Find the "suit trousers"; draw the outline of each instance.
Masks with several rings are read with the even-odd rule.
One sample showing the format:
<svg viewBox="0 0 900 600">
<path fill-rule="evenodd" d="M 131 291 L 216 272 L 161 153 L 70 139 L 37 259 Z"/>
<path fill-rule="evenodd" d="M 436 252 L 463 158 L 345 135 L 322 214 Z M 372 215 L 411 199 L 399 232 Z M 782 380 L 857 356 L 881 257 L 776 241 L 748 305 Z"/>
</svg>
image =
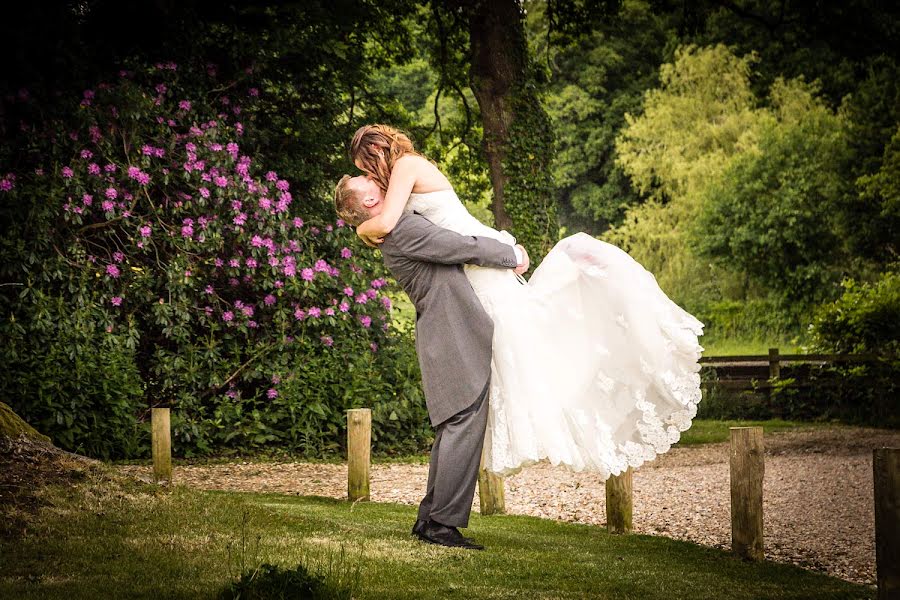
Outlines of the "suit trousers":
<svg viewBox="0 0 900 600">
<path fill-rule="evenodd" d="M 434 521 L 446 526 L 467 527 L 477 481 L 486 428 L 489 404 L 490 377 L 481 394 L 471 405 L 438 424 L 431 453 L 426 493 L 419 506 L 418 519 Z"/>
</svg>

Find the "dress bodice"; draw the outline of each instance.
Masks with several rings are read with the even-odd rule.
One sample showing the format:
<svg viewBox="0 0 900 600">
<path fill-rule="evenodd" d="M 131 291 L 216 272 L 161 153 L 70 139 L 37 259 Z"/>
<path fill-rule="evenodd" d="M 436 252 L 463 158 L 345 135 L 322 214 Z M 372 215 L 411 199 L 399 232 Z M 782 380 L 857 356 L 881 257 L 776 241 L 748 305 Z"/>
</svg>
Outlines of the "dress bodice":
<svg viewBox="0 0 900 600">
<path fill-rule="evenodd" d="M 499 231 L 483 224 L 470 214 L 452 188 L 424 193 L 411 193 L 405 209 L 406 212 L 413 211 L 423 216 L 436 225 L 464 235 L 474 235 L 494 238 L 515 245 L 515 239 L 507 231 Z"/>
</svg>

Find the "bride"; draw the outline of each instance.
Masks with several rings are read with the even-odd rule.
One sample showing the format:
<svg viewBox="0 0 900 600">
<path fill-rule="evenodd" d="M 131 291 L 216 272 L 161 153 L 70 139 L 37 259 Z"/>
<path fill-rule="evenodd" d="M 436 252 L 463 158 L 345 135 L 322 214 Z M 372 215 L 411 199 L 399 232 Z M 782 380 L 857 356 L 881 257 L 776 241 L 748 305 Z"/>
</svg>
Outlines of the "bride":
<svg viewBox="0 0 900 600">
<path fill-rule="evenodd" d="M 543 459 L 576 471 L 591 470 L 604 479 L 651 460 L 668 449 L 690 425 L 701 397 L 698 359 L 703 349 L 698 342 L 704 325 L 669 299 L 659 287 L 654 277 L 621 249 L 580 232 L 557 242 L 526 283 L 511 271 L 465 265 L 465 273 L 494 324 L 490 407 L 482 461 L 484 469 L 506 476 Z M 359 225 L 356 232 L 368 245 L 377 245 L 393 228 L 404 211 L 416 211 L 438 226 L 466 235 L 490 236 L 515 245 L 512 235 L 486 226 L 470 215 L 438 168 L 415 151 L 407 135 L 386 125 L 366 125 L 357 131 L 350 146 L 353 162 L 385 192 L 383 212 Z"/>
</svg>

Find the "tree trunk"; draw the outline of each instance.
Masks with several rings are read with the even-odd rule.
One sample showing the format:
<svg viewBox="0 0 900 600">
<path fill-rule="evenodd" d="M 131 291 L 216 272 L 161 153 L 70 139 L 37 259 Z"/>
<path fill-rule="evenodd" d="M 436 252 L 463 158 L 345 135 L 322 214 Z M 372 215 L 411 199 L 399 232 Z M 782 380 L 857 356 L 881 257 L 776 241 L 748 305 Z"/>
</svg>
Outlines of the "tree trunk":
<svg viewBox="0 0 900 600">
<path fill-rule="evenodd" d="M 494 193 L 492 210 L 497 228 L 510 230 L 529 251 L 534 265 L 557 240 L 558 229 L 550 168 L 553 155 L 553 143 L 549 119 L 538 98 L 531 71 L 522 13 L 518 0 L 468 0 L 461 3 L 468 11 L 471 57 L 470 83 L 480 108 L 484 132 L 484 146 Z"/>
</svg>

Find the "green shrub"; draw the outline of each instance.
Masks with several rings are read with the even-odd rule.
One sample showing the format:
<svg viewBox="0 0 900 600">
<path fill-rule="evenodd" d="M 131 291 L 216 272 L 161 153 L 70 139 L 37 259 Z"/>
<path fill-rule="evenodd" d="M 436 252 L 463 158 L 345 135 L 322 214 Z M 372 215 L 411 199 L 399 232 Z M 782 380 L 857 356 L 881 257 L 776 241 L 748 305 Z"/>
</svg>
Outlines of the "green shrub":
<svg viewBox="0 0 900 600">
<path fill-rule="evenodd" d="M 836 301 L 821 306 L 810 327 L 812 351 L 843 353 L 871 353 L 896 356 L 900 355 L 900 272 L 893 270 L 883 273 L 873 283 L 860 283 L 851 279 L 843 280 L 844 293 Z"/>
<path fill-rule="evenodd" d="M 25 153 L 35 164 L 1 176 L 0 274 L 4 281 L 1 359 L 8 367 L 0 377 L 0 389 L 18 414 L 47 430 L 62 447 L 104 457 L 144 455 L 148 449 L 140 421 L 149 405 L 173 406 L 173 451 L 184 456 L 271 447 L 315 457 L 339 451 L 343 444 L 346 408 L 361 406 L 375 407 L 378 449 L 387 452 L 422 447 L 427 439 L 422 398 L 408 338 L 397 335 L 390 326 L 391 306 L 383 263 L 370 250 L 357 251 L 356 235 L 331 213 L 321 217 L 319 191 L 300 188 L 252 159 L 253 123 L 266 126 L 257 106 L 266 103 L 265 81 L 254 83 L 250 75 L 224 85 L 208 67 L 162 63 L 129 71 L 82 93 L 61 116 L 24 123 L 33 133 Z M 24 96 L 22 114 L 33 101 Z"/>
</svg>

